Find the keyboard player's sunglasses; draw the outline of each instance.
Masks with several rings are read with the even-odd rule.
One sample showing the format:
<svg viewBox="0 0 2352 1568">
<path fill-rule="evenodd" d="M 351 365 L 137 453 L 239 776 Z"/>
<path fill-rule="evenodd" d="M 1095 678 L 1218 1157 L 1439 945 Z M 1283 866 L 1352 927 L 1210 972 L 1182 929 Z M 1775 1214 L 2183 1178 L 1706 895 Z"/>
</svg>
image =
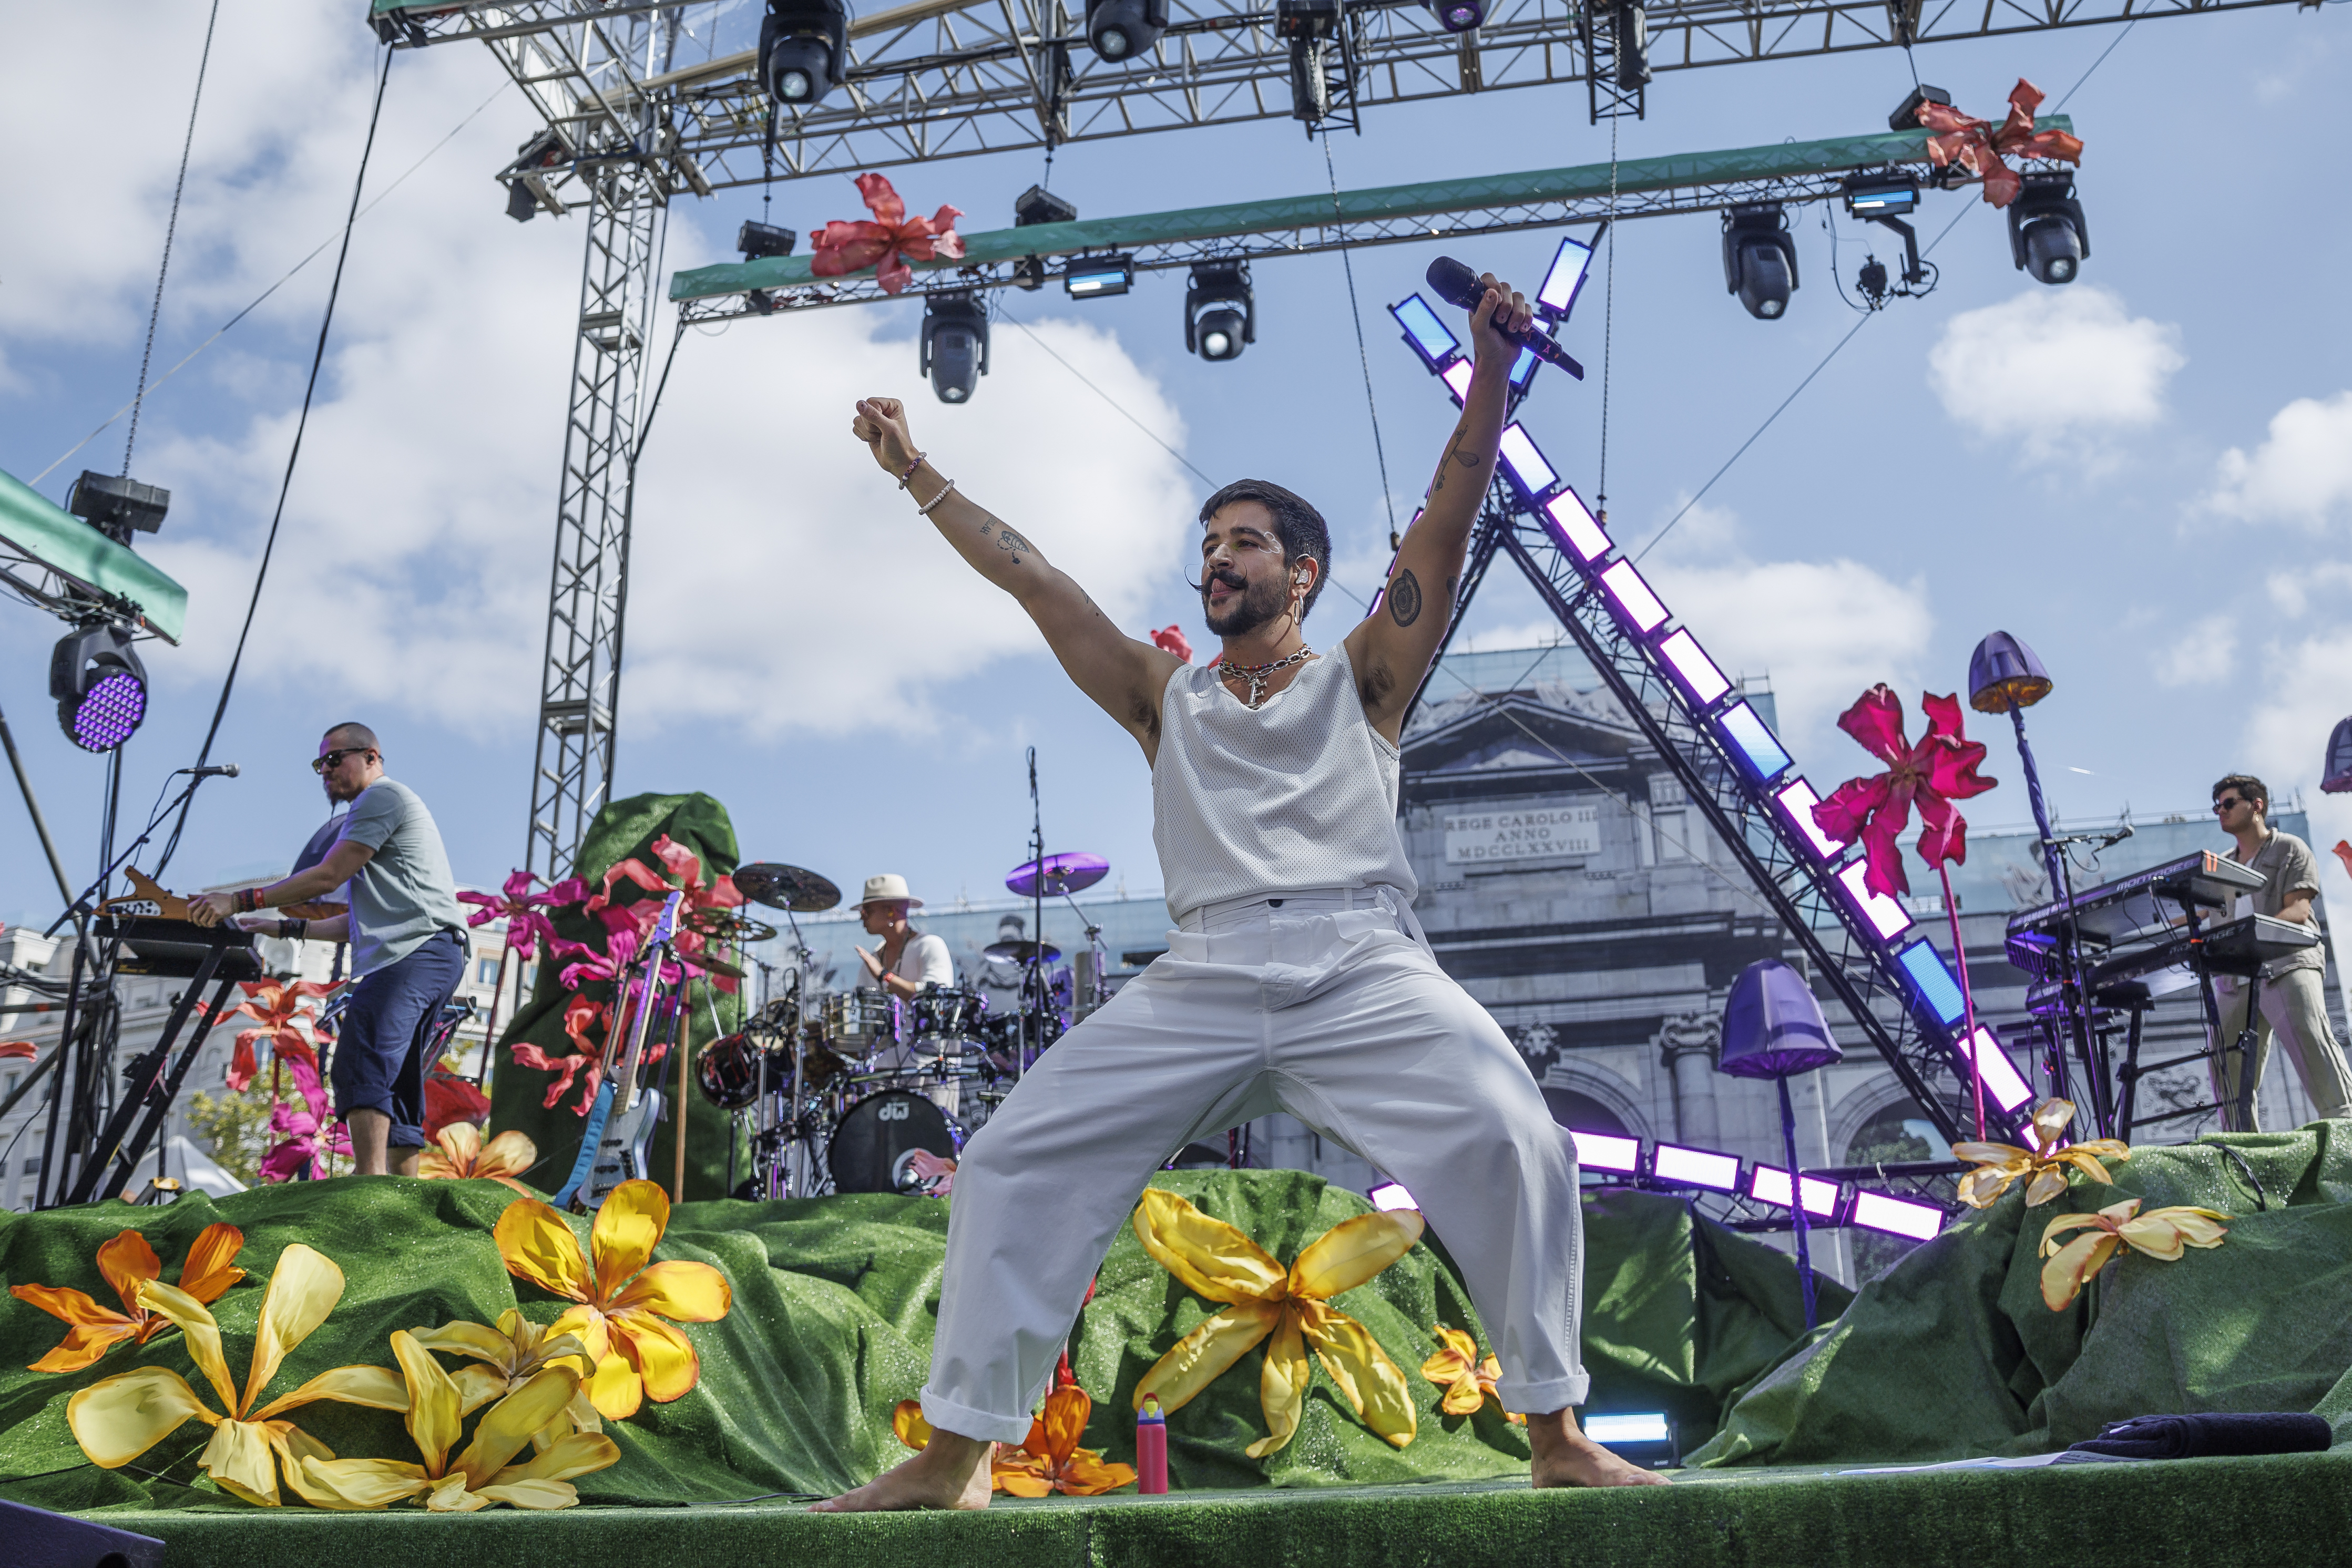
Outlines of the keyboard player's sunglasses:
<svg viewBox="0 0 2352 1568">
<path fill-rule="evenodd" d="M 322 776 L 339 766 L 346 757 L 373 751 L 373 747 L 353 747 L 331 750 L 318 757 L 311 763 L 314 773 Z"/>
</svg>

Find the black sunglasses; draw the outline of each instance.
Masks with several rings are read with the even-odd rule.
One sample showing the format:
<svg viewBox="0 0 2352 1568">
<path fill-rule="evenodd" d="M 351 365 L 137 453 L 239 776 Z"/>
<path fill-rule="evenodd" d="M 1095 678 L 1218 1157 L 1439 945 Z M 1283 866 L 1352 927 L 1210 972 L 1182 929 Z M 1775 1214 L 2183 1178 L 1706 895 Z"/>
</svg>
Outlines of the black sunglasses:
<svg viewBox="0 0 2352 1568">
<path fill-rule="evenodd" d="M 331 750 L 313 759 L 311 766 L 315 774 L 321 776 L 339 766 L 346 757 L 373 752 L 373 747 L 354 747 Z"/>
<path fill-rule="evenodd" d="M 2214 800 L 2212 809 L 2218 812 L 2225 811 L 2238 805 L 2249 803 L 2241 798 L 2232 796 Z"/>
</svg>

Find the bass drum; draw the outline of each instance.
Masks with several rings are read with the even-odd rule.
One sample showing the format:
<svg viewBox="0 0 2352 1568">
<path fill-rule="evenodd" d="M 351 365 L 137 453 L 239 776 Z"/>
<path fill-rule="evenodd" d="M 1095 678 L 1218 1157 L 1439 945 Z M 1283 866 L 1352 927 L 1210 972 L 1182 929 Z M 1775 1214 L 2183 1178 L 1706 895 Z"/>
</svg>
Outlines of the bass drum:
<svg viewBox="0 0 2352 1568">
<path fill-rule="evenodd" d="M 949 1160 L 957 1156 L 959 1138 L 946 1113 L 920 1094 L 895 1089 L 875 1093 L 850 1106 L 835 1125 L 826 1154 L 835 1192 L 914 1192 L 921 1179 L 909 1168 L 910 1156 L 921 1150 Z"/>
</svg>

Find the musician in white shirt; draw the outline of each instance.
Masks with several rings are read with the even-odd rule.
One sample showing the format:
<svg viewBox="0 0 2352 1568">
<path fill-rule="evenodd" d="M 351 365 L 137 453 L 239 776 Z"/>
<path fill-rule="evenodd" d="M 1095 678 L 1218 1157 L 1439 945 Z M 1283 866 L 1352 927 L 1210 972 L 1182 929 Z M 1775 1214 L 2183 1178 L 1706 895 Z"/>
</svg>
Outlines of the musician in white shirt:
<svg viewBox="0 0 2352 1568">
<path fill-rule="evenodd" d="M 908 915 L 923 902 L 912 896 L 905 877 L 893 873 L 885 873 L 867 878 L 859 907 L 865 931 L 882 939 L 877 949 L 856 949 L 869 977 L 898 998 L 911 998 L 928 985 L 953 987 L 955 980 L 952 958 L 944 938 L 917 932 L 908 924 Z"/>
</svg>

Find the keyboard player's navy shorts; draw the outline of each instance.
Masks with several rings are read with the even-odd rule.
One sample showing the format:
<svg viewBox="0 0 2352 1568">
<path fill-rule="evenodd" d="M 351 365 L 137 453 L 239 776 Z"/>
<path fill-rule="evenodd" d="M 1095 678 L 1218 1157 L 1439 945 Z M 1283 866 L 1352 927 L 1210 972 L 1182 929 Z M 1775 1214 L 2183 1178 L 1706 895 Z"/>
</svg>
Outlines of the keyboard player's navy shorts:
<svg viewBox="0 0 2352 1568">
<path fill-rule="evenodd" d="M 401 960 L 362 977 L 340 1019 L 330 1071 L 339 1119 L 360 1108 L 386 1113 L 392 1123 L 388 1145 L 394 1149 L 424 1146 L 424 1082 L 429 1064 L 424 1058 L 426 1042 L 441 1006 L 452 997 L 462 977 L 467 945 L 462 934 L 445 927 Z"/>
</svg>

